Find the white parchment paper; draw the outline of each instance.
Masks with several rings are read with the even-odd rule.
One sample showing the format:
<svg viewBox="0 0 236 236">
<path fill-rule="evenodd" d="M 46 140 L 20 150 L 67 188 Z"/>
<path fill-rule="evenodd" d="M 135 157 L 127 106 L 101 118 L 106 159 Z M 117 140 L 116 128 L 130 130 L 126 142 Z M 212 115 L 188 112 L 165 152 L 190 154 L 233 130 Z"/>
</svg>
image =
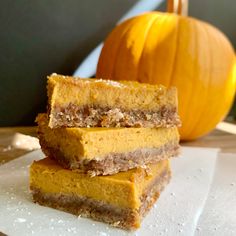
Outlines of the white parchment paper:
<svg viewBox="0 0 236 236">
<path fill-rule="evenodd" d="M 128 232 L 113 228 L 105 224 L 93 221 L 89 219 L 78 218 L 70 214 L 37 205 L 33 203 L 28 188 L 28 169 L 33 160 L 43 158 L 41 151 L 35 151 L 18 159 L 5 164 L 0 167 L 0 231 L 9 235 L 80 235 L 106 236 L 109 235 L 145 235 L 149 236 L 164 235 L 235 235 L 236 231 L 236 155 L 222 154 L 218 155 L 218 149 L 198 148 L 182 148 L 182 152 L 181 156 L 172 160 L 172 166 L 173 176 L 171 181 L 160 197 L 153 208 L 144 220 L 141 228 L 134 232 Z"/>
</svg>

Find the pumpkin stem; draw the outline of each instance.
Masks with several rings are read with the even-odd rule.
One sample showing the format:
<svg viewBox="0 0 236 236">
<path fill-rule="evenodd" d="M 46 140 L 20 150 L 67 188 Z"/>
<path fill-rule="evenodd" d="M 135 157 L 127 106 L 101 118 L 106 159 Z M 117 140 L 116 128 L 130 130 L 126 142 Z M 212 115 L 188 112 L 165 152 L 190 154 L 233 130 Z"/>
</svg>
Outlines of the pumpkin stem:
<svg viewBox="0 0 236 236">
<path fill-rule="evenodd" d="M 180 15 L 187 16 L 188 14 L 188 0 L 167 0 L 167 12 L 171 13 L 175 13 Z"/>
</svg>

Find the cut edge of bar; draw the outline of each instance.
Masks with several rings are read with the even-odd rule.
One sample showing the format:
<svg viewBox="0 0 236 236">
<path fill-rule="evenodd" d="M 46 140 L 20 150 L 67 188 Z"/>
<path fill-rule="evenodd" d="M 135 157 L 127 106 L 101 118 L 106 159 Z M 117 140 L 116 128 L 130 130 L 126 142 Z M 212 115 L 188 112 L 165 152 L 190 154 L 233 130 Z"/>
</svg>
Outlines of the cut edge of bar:
<svg viewBox="0 0 236 236">
<path fill-rule="evenodd" d="M 134 151 L 123 153 L 111 153 L 107 155 L 102 158 L 98 158 L 81 160 L 69 158 L 64 155 L 60 150 L 55 148 L 49 147 L 47 143 L 41 135 L 39 137 L 41 148 L 45 155 L 52 159 L 56 161 L 66 169 L 77 170 L 84 172 L 88 174 L 92 177 L 99 175 L 111 175 L 117 173 L 121 171 L 126 171 L 133 168 L 140 167 L 146 168 L 146 164 L 153 164 L 163 160 L 178 156 L 180 151 L 180 147 L 178 142 L 170 142 L 158 148 L 144 148 L 138 149 Z"/>
<path fill-rule="evenodd" d="M 70 196 L 63 194 L 57 194 L 43 193 L 40 189 L 36 188 L 31 185 L 30 187 L 34 201 L 41 205 L 51 207 L 60 210 L 68 212 L 78 216 L 81 216 L 106 223 L 107 223 L 115 227 L 122 228 L 128 230 L 134 230 L 140 227 L 140 223 L 143 218 L 148 212 L 159 197 L 160 193 L 165 187 L 169 182 L 171 177 L 171 173 L 170 169 L 165 169 L 153 182 L 146 190 L 140 198 L 141 204 L 140 208 L 138 210 L 127 208 L 119 208 L 110 204 L 105 203 L 105 202 L 79 196 Z"/>
</svg>

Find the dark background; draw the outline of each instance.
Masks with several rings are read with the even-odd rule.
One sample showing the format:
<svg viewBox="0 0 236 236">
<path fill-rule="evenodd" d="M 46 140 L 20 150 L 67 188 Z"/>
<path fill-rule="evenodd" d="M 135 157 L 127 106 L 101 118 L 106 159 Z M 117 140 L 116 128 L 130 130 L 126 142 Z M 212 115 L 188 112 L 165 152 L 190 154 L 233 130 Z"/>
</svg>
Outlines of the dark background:
<svg viewBox="0 0 236 236">
<path fill-rule="evenodd" d="M 133 0 L 66 0 L 1 0 L 0 5 L 0 81 L 0 126 L 26 125 L 30 125 L 34 124 L 34 119 L 37 113 L 45 111 L 46 103 L 46 76 L 54 72 L 71 75 L 88 53 L 102 41 L 111 30 L 122 15 L 137 1 Z M 220 0 L 189 0 L 189 15 L 204 20 L 213 24 L 222 30 L 236 47 L 236 30 L 235 26 L 236 20 L 236 0 L 230 0 L 224 1 Z M 165 11 L 165 2 L 157 10 Z"/>
</svg>

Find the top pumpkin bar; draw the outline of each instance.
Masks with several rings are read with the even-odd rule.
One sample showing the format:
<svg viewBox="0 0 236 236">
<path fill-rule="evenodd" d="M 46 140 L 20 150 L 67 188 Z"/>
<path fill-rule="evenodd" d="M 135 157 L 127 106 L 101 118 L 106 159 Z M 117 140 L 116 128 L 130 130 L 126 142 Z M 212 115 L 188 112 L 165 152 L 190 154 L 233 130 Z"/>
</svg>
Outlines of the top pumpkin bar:
<svg viewBox="0 0 236 236">
<path fill-rule="evenodd" d="M 179 125 L 180 121 L 177 112 L 177 92 L 176 88 L 167 89 L 161 85 L 152 85 L 130 81 L 116 81 L 97 79 L 83 79 L 53 74 L 48 77 L 48 88 L 49 127 L 53 128 L 60 127 L 146 127 L 150 128 L 159 127 L 171 127 Z"/>
</svg>

